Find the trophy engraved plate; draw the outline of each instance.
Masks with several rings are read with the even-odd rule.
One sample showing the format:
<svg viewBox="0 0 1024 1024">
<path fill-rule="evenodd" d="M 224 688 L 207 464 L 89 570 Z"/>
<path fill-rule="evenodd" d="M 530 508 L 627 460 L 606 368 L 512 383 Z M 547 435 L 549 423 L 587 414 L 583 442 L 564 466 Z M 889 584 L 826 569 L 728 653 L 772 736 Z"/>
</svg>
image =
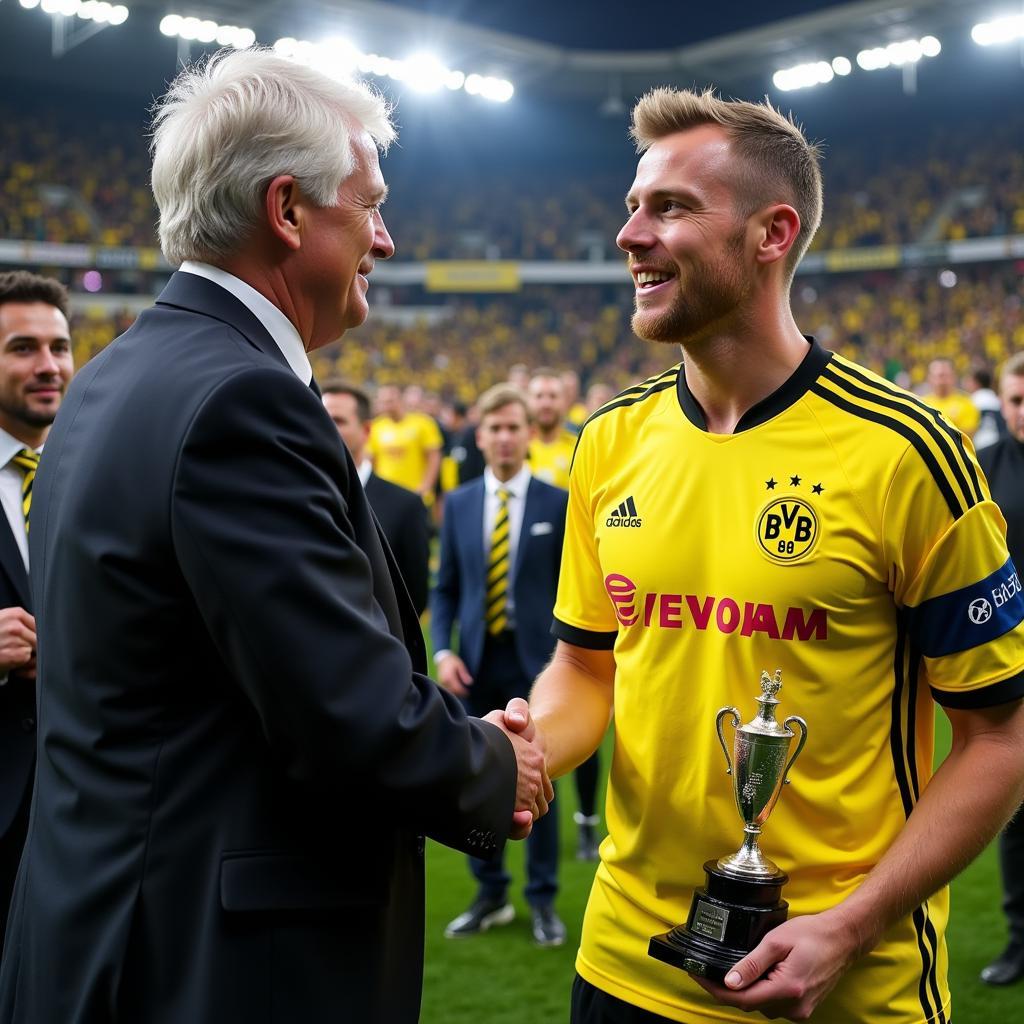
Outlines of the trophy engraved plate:
<svg viewBox="0 0 1024 1024">
<path fill-rule="evenodd" d="M 792 767 L 807 741 L 807 726 L 803 719 L 792 714 L 780 724 L 775 716 L 782 684 L 781 669 L 773 677 L 762 671 L 758 715 L 742 726 L 740 712 L 734 706 L 721 709 L 716 717 L 716 728 L 726 761 L 726 772 L 733 777 L 733 795 L 743 826 L 744 840 L 736 852 L 705 864 L 706 885 L 695 892 L 687 922 L 650 939 L 648 955 L 683 970 L 721 982 L 731 967 L 757 946 L 766 933 L 786 920 L 789 905 L 780 895 L 788 876 L 760 851 L 759 838 L 763 827 L 776 803 Z M 724 726 L 727 718 L 735 731 L 731 752 L 726 740 Z M 790 750 L 795 733 L 791 727 L 798 726 L 801 735 L 792 756 Z"/>
<path fill-rule="evenodd" d="M 695 911 L 692 929 L 701 934 L 720 942 L 724 939 L 729 912 L 726 908 L 717 906 L 705 900 L 698 899 L 695 904 Z"/>
</svg>

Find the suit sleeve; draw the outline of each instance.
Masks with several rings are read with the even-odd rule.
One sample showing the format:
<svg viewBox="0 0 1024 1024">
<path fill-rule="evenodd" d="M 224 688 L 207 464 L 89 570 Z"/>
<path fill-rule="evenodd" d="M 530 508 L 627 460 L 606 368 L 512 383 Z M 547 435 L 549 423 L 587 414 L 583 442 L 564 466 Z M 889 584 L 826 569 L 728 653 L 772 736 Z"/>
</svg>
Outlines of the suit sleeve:
<svg viewBox="0 0 1024 1024">
<path fill-rule="evenodd" d="M 336 792 L 340 806 L 367 802 L 392 810 L 396 824 L 422 831 L 455 848 L 481 855 L 480 834 L 494 834 L 496 849 L 508 835 L 514 803 L 516 768 L 512 745 L 496 727 L 466 717 L 457 701 L 414 670 L 404 645 L 389 632 L 384 614 L 375 600 L 369 559 L 356 542 L 345 496 L 353 484 L 331 424 L 313 394 L 291 375 L 266 368 L 238 373 L 204 400 L 185 435 L 175 473 L 170 512 L 173 543 L 184 580 L 225 663 L 258 715 L 264 736 L 290 778 Z"/>
<path fill-rule="evenodd" d="M 395 552 L 417 614 L 421 616 L 428 602 L 430 529 L 427 508 L 416 494 L 407 504 L 399 541 L 401 550 Z"/>
<path fill-rule="evenodd" d="M 440 557 L 437 579 L 431 597 L 430 631 L 433 650 L 438 651 L 450 649 L 460 590 L 458 559 L 455 534 L 456 498 L 450 497 L 442 523 L 441 534 Z"/>
</svg>

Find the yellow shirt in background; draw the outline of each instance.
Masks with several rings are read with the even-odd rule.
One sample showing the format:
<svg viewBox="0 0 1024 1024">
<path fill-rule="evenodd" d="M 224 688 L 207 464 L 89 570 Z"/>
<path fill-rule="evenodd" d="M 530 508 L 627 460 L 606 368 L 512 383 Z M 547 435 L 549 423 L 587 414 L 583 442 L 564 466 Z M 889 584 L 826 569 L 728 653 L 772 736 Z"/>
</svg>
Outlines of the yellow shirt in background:
<svg viewBox="0 0 1024 1024">
<path fill-rule="evenodd" d="M 568 490 L 569 482 L 569 473 L 577 440 L 577 436 L 567 430 L 562 430 L 553 442 L 544 442 L 539 437 L 532 440 L 529 447 L 527 459 L 532 475 L 545 482 Z"/>
<path fill-rule="evenodd" d="M 969 436 L 973 435 L 980 423 L 980 412 L 971 399 L 969 395 L 963 392 L 956 391 L 947 397 L 941 398 L 935 395 L 924 396 L 924 401 L 930 406 L 940 412 L 956 426 Z"/>
<path fill-rule="evenodd" d="M 417 492 L 422 486 L 427 464 L 427 453 L 442 448 L 443 442 L 439 427 L 432 418 L 422 413 L 410 412 L 397 421 L 388 417 L 378 417 L 373 422 L 367 447 L 367 452 L 372 460 L 375 472 L 384 479 Z"/>
</svg>

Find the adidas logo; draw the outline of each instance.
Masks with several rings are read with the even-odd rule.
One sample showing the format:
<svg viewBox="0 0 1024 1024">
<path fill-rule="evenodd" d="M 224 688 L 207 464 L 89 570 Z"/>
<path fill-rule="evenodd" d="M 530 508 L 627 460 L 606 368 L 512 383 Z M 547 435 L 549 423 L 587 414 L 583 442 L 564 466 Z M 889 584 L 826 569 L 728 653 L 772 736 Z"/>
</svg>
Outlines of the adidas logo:
<svg viewBox="0 0 1024 1024">
<path fill-rule="evenodd" d="M 606 520 L 606 526 L 612 528 L 642 527 L 642 519 L 638 513 L 634 499 L 631 495 L 610 512 Z"/>
</svg>

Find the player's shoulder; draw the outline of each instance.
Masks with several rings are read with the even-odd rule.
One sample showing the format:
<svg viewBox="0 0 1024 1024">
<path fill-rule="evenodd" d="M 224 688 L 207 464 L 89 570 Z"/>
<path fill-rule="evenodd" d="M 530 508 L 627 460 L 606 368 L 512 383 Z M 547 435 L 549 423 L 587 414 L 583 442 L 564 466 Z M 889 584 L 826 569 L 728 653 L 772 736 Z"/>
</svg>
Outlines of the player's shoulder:
<svg viewBox="0 0 1024 1024">
<path fill-rule="evenodd" d="M 682 364 L 680 363 L 620 392 L 590 415 L 580 428 L 579 443 L 588 433 L 592 435 L 602 430 L 616 428 L 626 424 L 637 424 L 647 417 L 660 412 L 664 401 L 675 401 L 675 395 Z"/>
<path fill-rule="evenodd" d="M 867 458 L 875 465 L 877 481 L 885 486 L 897 471 L 932 478 L 955 518 L 985 498 L 975 460 L 960 430 L 944 415 L 917 396 L 863 367 L 838 355 L 834 355 L 811 390 L 823 403 L 820 411 L 833 442 L 863 463 Z"/>
</svg>

